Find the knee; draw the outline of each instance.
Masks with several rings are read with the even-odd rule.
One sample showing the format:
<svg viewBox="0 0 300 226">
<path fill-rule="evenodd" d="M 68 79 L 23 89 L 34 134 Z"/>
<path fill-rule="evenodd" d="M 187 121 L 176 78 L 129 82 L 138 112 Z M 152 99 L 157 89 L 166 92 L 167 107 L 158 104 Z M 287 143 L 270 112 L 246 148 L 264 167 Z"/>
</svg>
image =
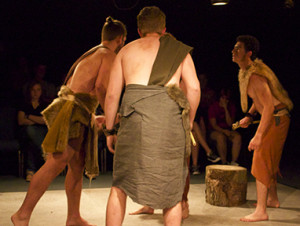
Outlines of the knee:
<svg viewBox="0 0 300 226">
<path fill-rule="evenodd" d="M 110 195 L 114 197 L 119 197 L 117 198 L 123 200 L 126 199 L 126 193 L 121 189 L 117 187 L 113 186 L 111 188 Z"/>
<path fill-rule="evenodd" d="M 28 125 L 27 127 L 26 125 L 26 130 L 25 131 L 30 138 L 35 137 L 37 133 L 36 134 L 36 129 L 34 125 Z"/>
<path fill-rule="evenodd" d="M 234 133 L 233 142 L 234 143 L 240 144 L 242 139 L 241 140 L 241 135 L 238 133 Z"/>
<path fill-rule="evenodd" d="M 66 167 L 69 162 L 69 159 L 62 154 L 64 153 L 53 153 L 50 157 L 49 156 L 47 161 L 53 161 L 57 168 L 62 170 Z"/>
<path fill-rule="evenodd" d="M 216 134 L 215 139 L 218 145 L 226 146 L 227 142 L 227 139 L 225 135 L 221 133 L 217 133 L 219 134 Z"/>
<path fill-rule="evenodd" d="M 113 193 L 117 193 L 124 194 L 126 193 L 121 189 L 117 187 L 113 186 L 111 188 L 111 192 Z"/>
</svg>

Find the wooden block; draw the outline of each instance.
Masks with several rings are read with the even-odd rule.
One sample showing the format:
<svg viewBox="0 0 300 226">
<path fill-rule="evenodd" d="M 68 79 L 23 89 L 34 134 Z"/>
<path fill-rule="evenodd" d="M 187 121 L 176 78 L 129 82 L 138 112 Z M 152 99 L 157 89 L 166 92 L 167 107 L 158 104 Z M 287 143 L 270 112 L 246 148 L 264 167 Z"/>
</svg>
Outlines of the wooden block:
<svg viewBox="0 0 300 226">
<path fill-rule="evenodd" d="M 227 206 L 227 207 L 240 205 L 246 202 L 247 186 L 247 169 L 243 167 L 238 166 L 224 165 L 210 165 L 206 167 L 206 174 L 205 178 L 206 188 L 206 202 L 213 205 L 220 206 Z"/>
</svg>

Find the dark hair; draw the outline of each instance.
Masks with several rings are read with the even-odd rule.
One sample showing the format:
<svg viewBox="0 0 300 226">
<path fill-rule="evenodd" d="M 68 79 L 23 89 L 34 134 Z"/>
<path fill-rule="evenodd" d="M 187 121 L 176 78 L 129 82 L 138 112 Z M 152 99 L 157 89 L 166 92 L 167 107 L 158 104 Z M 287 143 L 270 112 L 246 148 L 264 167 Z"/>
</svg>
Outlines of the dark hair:
<svg viewBox="0 0 300 226">
<path fill-rule="evenodd" d="M 226 96 L 228 99 L 231 99 L 231 89 L 228 87 L 223 87 L 221 88 L 220 88 L 217 94 L 218 101 L 222 96 Z"/>
<path fill-rule="evenodd" d="M 140 12 L 137 17 L 137 24 L 138 28 L 143 36 L 149 33 L 155 32 L 160 34 L 162 30 L 166 27 L 166 18 L 165 14 L 157 7 L 155 6 L 152 6 L 148 7 L 144 7 Z"/>
<path fill-rule="evenodd" d="M 39 99 L 40 101 L 44 101 L 43 86 L 42 86 L 41 82 L 38 81 L 34 79 L 33 80 L 29 82 L 26 88 L 25 95 L 25 100 L 27 103 L 31 103 L 31 90 L 34 86 L 38 84 L 39 85 L 41 86 L 41 95 Z"/>
<path fill-rule="evenodd" d="M 257 53 L 259 52 L 260 44 L 258 40 L 254 36 L 248 35 L 241 35 L 237 37 L 236 41 L 244 43 L 245 49 L 248 53 L 248 51 L 252 51 L 251 60 L 255 60 L 257 57 Z"/>
<path fill-rule="evenodd" d="M 119 36 L 123 35 L 125 37 L 127 36 L 127 32 L 126 27 L 122 22 L 118 20 L 115 20 L 110 16 L 106 18 L 106 21 L 103 26 L 101 34 L 102 41 L 111 41 L 118 37 Z"/>
</svg>

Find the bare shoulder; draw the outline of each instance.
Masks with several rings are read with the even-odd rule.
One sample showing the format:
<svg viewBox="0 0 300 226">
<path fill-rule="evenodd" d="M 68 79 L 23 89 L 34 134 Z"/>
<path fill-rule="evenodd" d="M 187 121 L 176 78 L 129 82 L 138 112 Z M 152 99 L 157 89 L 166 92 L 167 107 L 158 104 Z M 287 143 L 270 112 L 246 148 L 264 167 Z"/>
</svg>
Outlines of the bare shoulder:
<svg viewBox="0 0 300 226">
<path fill-rule="evenodd" d="M 128 52 L 131 51 L 137 47 L 141 41 L 141 39 L 137 39 L 137 40 L 132 41 L 127 44 L 123 47 L 122 48 L 119 52 L 118 55 L 123 55 Z"/>
<path fill-rule="evenodd" d="M 250 78 L 249 80 L 249 84 L 257 85 L 267 83 L 267 79 L 262 76 L 255 73 L 253 73 Z"/>
<path fill-rule="evenodd" d="M 110 60 L 115 58 L 116 54 L 112 51 L 106 48 L 99 48 L 91 57 L 94 59 L 99 60 L 97 61 L 104 59 L 108 59 Z"/>
<path fill-rule="evenodd" d="M 83 59 L 80 63 L 81 66 L 95 67 L 99 67 L 103 61 L 110 60 L 108 61 L 113 61 L 114 57 L 115 57 L 115 53 L 112 51 L 108 49 L 102 48 L 100 48 L 92 54 Z"/>
</svg>

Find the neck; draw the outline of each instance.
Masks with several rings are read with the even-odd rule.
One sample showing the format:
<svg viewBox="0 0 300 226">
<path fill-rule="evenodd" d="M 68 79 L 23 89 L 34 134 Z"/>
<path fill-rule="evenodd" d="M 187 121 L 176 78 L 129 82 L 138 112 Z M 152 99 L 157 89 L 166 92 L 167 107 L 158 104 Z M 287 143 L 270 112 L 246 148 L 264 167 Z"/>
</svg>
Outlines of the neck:
<svg viewBox="0 0 300 226">
<path fill-rule="evenodd" d="M 32 99 L 31 102 L 32 104 L 39 103 L 39 99 Z"/>
<path fill-rule="evenodd" d="M 154 32 L 152 33 L 148 33 L 143 36 L 144 37 L 161 37 L 161 34 L 157 33 L 158 32 Z"/>
<path fill-rule="evenodd" d="M 244 71 L 248 69 L 253 63 L 254 62 L 250 59 L 246 59 L 246 60 L 239 63 L 239 66 L 242 71 Z"/>
<path fill-rule="evenodd" d="M 101 45 L 112 51 L 113 51 L 117 48 L 116 47 L 111 41 L 103 41 L 102 40 Z"/>
</svg>

